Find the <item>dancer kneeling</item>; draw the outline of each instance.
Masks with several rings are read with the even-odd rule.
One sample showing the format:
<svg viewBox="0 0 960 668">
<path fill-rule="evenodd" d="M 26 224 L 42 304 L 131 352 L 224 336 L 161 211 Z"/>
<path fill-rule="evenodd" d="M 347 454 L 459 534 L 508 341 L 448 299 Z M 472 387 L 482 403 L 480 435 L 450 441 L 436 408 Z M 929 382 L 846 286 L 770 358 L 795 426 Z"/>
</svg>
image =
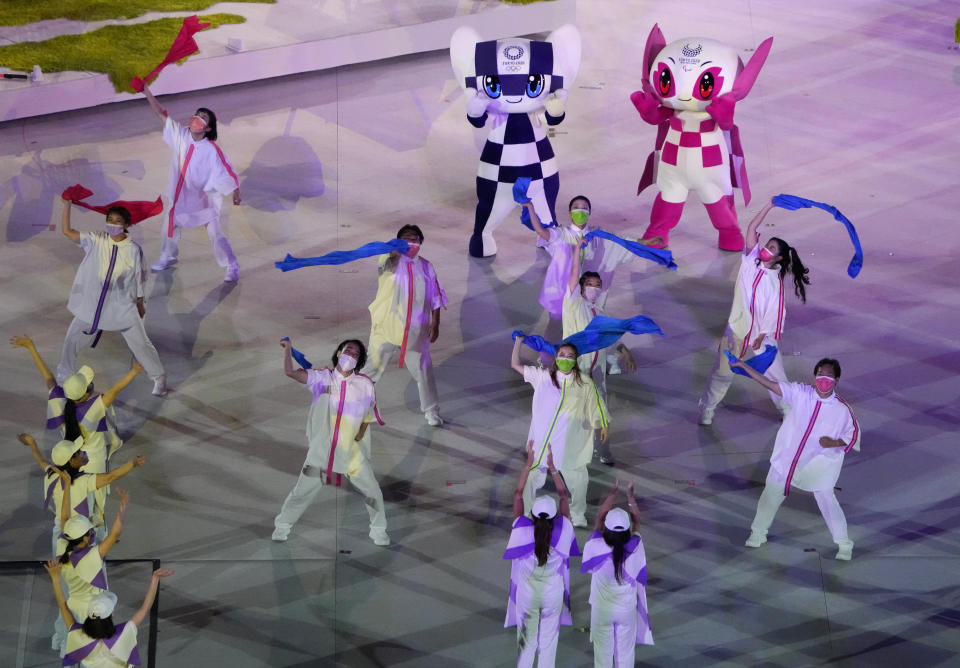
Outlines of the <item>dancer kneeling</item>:
<svg viewBox="0 0 960 668">
<path fill-rule="evenodd" d="M 63 661 L 63 666 L 80 666 L 87 668 L 106 666 L 140 666 L 140 660 L 137 647 L 137 627 L 142 624 L 153 604 L 159 584 L 159 579 L 172 575 L 175 571 L 168 569 L 158 569 L 154 571 L 149 589 L 141 606 L 129 621 L 118 625 L 114 624 L 112 617 L 117 601 L 117 595 L 105 590 L 92 598 L 87 609 L 87 617 L 81 622 L 75 618 L 65 601 L 59 577 L 62 565 L 59 560 L 53 559 L 45 563 L 45 568 L 51 577 L 54 592 L 60 612 L 69 627 L 67 639 L 67 653 Z"/>
<path fill-rule="evenodd" d="M 629 484 L 626 495 L 629 512 L 612 506 L 620 486 L 618 479 L 614 488 L 599 510 L 594 532 L 584 547 L 581 572 L 592 574 L 590 599 L 591 611 L 590 631 L 594 649 L 594 666 L 598 668 L 634 666 L 635 644 L 653 644 L 645 592 L 647 574 L 644 548 L 641 538 L 635 531 L 641 521 L 633 491 L 633 482 Z"/>
<path fill-rule="evenodd" d="M 285 340 L 280 343 L 284 349 L 284 371 L 287 376 L 308 386 L 314 397 L 308 420 L 307 433 L 309 451 L 296 485 L 286 498 L 280 512 L 275 519 L 274 541 L 286 541 L 294 525 L 315 497 L 324 483 L 340 485 L 342 473 L 363 496 L 370 519 L 370 537 L 376 545 L 389 545 L 383 497 L 371 464 L 370 438 L 366 426 L 375 419 L 382 425 L 376 406 L 374 383 L 369 377 L 358 373 L 366 363 L 367 353 L 363 343 L 357 340 L 346 340 L 338 346 L 332 357 L 333 369 L 294 369 L 291 353 L 292 342 Z"/>
<path fill-rule="evenodd" d="M 586 493 L 588 482 L 587 466 L 593 455 L 594 428 L 600 428 L 600 442 L 606 443 L 608 436 L 608 417 L 605 404 L 593 381 L 582 374 L 576 363 L 578 352 L 574 345 L 567 343 L 557 346 L 556 357 L 549 370 L 521 364 L 519 354 L 524 336 L 517 336 L 512 354 L 511 365 L 534 389 L 531 424 L 528 437 L 535 445 L 536 456 L 524 490 L 524 507 L 531 508 L 535 491 L 544 485 L 546 478 L 545 457 L 548 443 L 551 446 L 571 493 L 571 514 L 574 527 L 586 527 Z"/>
<path fill-rule="evenodd" d="M 524 514 L 524 492 L 529 474 L 534 464 L 533 441 L 529 441 L 527 461 L 514 492 L 513 510 L 514 520 L 509 542 L 503 558 L 511 561 L 510 589 L 505 627 L 517 626 L 518 667 L 532 667 L 537 656 L 539 668 L 554 667 L 560 626 L 572 624 L 569 589 L 569 558 L 580 554 L 571 522 L 567 489 L 561 476 L 554 465 L 552 449 L 547 443 L 546 465 L 554 481 L 559 498 L 559 506 L 551 496 L 541 496 L 533 504 L 530 516 Z"/>
<path fill-rule="evenodd" d="M 780 506 L 793 487 L 812 492 L 834 541 L 839 548 L 835 559 L 851 560 L 854 542 L 849 539 L 846 520 L 834 490 L 846 453 L 853 449 L 859 451 L 860 428 L 849 405 L 834 392 L 841 373 L 838 360 L 824 358 L 814 366 L 815 386 L 786 382 L 775 383 L 740 361 L 729 366 L 743 369 L 755 380 L 782 399 L 791 409 L 777 433 L 776 439 L 764 490 L 761 495 L 746 547 L 758 547 L 767 541 L 767 532 Z"/>
</svg>

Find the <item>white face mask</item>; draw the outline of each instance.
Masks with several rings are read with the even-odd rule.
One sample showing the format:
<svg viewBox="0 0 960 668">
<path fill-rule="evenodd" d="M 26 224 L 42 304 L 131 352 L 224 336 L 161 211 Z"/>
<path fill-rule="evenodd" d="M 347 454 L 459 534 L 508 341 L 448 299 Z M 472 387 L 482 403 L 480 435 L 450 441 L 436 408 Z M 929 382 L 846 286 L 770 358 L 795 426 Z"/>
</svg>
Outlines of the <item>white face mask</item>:
<svg viewBox="0 0 960 668">
<path fill-rule="evenodd" d="M 584 287 L 583 294 L 584 297 L 588 302 L 595 303 L 601 292 L 601 288 L 590 286 Z"/>
<path fill-rule="evenodd" d="M 125 233 L 125 228 L 121 225 L 114 225 L 107 223 L 105 227 L 107 234 L 111 236 L 119 236 Z"/>
<path fill-rule="evenodd" d="M 356 359 L 350 356 L 345 354 L 341 354 L 338 358 L 338 367 L 342 372 L 346 373 L 352 371 L 355 367 L 357 363 Z"/>
</svg>

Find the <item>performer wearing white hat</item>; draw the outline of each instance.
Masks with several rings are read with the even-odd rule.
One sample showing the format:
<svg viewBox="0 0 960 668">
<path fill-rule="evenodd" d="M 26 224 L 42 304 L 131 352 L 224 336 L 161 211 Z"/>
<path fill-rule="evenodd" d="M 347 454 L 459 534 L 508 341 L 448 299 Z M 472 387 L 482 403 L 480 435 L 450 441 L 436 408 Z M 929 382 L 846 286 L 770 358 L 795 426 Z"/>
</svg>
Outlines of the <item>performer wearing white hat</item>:
<svg viewBox="0 0 960 668">
<path fill-rule="evenodd" d="M 835 393 L 841 373 L 840 363 L 835 359 L 823 358 L 814 367 L 815 387 L 798 383 L 772 381 L 740 361 L 729 366 L 743 369 L 755 380 L 782 399 L 791 409 L 777 433 L 765 486 L 760 498 L 746 547 L 758 547 L 767 541 L 767 533 L 778 509 L 793 487 L 812 492 L 838 550 L 836 560 L 851 560 L 854 543 L 849 539 L 846 519 L 834 492 L 846 452 L 860 449 L 860 428 L 849 405 Z"/>
<path fill-rule="evenodd" d="M 102 542 L 97 542 L 94 529 L 88 518 L 76 514 L 63 523 L 63 538 L 58 546 L 59 560 L 63 566 L 61 573 L 67 586 L 66 602 L 76 619 L 87 618 L 89 604 L 97 595 L 108 589 L 104 559 L 115 544 L 123 528 L 123 521 L 129 501 L 129 496 L 124 490 L 118 490 L 121 501 L 119 510 L 110 531 Z M 55 627 L 54 646 L 60 649 L 63 656 L 67 632 L 67 628 L 62 617 L 58 617 Z M 64 494 L 65 503 L 70 491 L 68 487 Z"/>
<path fill-rule="evenodd" d="M 148 591 L 141 606 L 128 622 L 116 625 L 112 617 L 117 601 L 117 596 L 111 592 L 105 591 L 92 598 L 87 608 L 87 617 L 81 621 L 75 617 L 65 602 L 59 576 L 62 566 L 59 560 L 53 559 L 44 565 L 51 577 L 54 594 L 61 614 L 69 627 L 63 666 L 80 666 L 84 668 L 97 668 L 132 667 L 141 665 L 137 647 L 137 627 L 143 623 L 155 599 L 160 579 L 172 575 L 175 571 L 168 569 L 156 569 L 153 573 Z"/>
<path fill-rule="evenodd" d="M 594 429 L 600 429 L 600 441 L 606 443 L 608 436 L 608 418 L 605 403 L 592 380 L 583 376 L 576 364 L 577 348 L 568 342 L 557 347 L 555 360 L 548 369 L 521 364 L 519 353 L 523 337 L 517 336 L 511 358 L 511 365 L 534 389 L 531 423 L 528 438 L 534 442 L 536 454 L 524 494 L 525 508 L 531 508 L 535 491 L 545 484 L 547 468 L 545 464 L 546 445 L 551 445 L 571 495 L 571 515 L 574 527 L 586 527 L 586 493 L 588 482 L 587 466 L 593 456 Z"/>
<path fill-rule="evenodd" d="M 590 599 L 591 611 L 590 632 L 594 650 L 594 667 L 601 668 L 633 666 L 636 644 L 653 644 L 645 592 L 647 577 L 645 554 L 641 537 L 636 533 L 640 517 L 633 491 L 633 482 L 629 484 L 626 494 L 628 512 L 618 507 L 613 507 L 620 483 L 618 479 L 613 490 L 599 509 L 595 529 L 583 549 L 581 572 L 592 574 Z"/>
<path fill-rule="evenodd" d="M 384 372 L 395 350 L 399 347 L 399 368 L 406 367 L 417 384 L 421 409 L 428 424 L 438 427 L 444 423 L 439 413 L 439 402 L 429 346 L 438 339 L 440 310 L 446 307 L 448 300 L 431 263 L 418 255 L 424 239 L 423 233 L 417 225 L 405 225 L 397 232 L 397 237 L 408 242 L 410 249 L 404 256 L 394 251 L 382 256 L 379 263 L 378 289 L 374 301 L 370 304 L 371 326 L 368 349 L 373 366 L 372 379 L 377 383 Z"/>
<path fill-rule="evenodd" d="M 538 656 L 538 667 L 551 668 L 555 663 L 560 625 L 572 625 L 569 588 L 569 558 L 580 554 L 570 517 L 569 498 L 563 479 L 554 465 L 552 449 L 547 443 L 546 465 L 556 486 L 559 502 L 548 496 L 540 496 L 533 503 L 530 515 L 524 515 L 524 494 L 529 474 L 534 465 L 534 444 L 531 440 L 527 445 L 528 458 L 514 491 L 513 508 L 514 520 L 508 544 L 502 559 L 511 561 L 510 587 L 505 627 L 517 626 L 518 667 L 532 667 Z"/>
<path fill-rule="evenodd" d="M 324 484 L 340 486 L 343 474 L 364 498 L 370 520 L 370 537 L 376 545 L 389 545 L 383 497 L 372 467 L 370 438 L 367 427 L 375 419 L 382 425 L 377 409 L 373 380 L 359 372 L 366 362 L 366 349 L 359 340 L 346 340 L 338 346 L 332 357 L 332 369 L 293 369 L 290 340 L 286 339 L 280 343 L 284 349 L 284 369 L 287 376 L 308 386 L 314 396 L 308 419 L 307 434 L 309 450 L 297 483 L 286 498 L 280 512 L 275 519 L 274 541 L 286 541 L 293 527 Z"/>
<path fill-rule="evenodd" d="M 94 232 L 79 232 L 71 228 L 70 218 L 71 202 L 65 199 L 61 228 L 64 235 L 83 249 L 84 255 L 75 277 L 67 307 L 74 316 L 65 336 L 60 364 L 57 369 L 57 379 L 61 382 L 77 372 L 77 354 L 82 343 L 89 343 L 92 348 L 98 343 L 102 331 L 117 331 L 122 335 L 130 350 L 154 382 L 153 395 L 162 396 L 167 392 L 165 371 L 155 347 L 147 336 L 143 322 L 146 311 L 144 305 L 144 290 L 146 275 L 140 246 L 131 240 L 127 233 L 131 223 L 130 212 L 123 207 L 112 207 L 106 215 L 106 231 Z"/>
<path fill-rule="evenodd" d="M 221 227 L 222 197 L 230 195 L 235 206 L 241 203 L 239 179 L 230 162 L 215 141 L 218 137 L 216 116 L 212 110 L 202 107 L 197 109 L 186 127 L 171 118 L 152 94 L 148 87 L 144 86 L 144 93 L 151 107 L 163 123 L 163 139 L 173 152 L 168 193 L 168 222 L 163 227 L 163 238 L 161 256 L 151 268 L 155 271 L 162 271 L 178 261 L 178 246 L 182 228 L 206 227 L 217 263 L 225 269 L 224 282 L 238 281 L 239 266 L 230 244 Z"/>
</svg>

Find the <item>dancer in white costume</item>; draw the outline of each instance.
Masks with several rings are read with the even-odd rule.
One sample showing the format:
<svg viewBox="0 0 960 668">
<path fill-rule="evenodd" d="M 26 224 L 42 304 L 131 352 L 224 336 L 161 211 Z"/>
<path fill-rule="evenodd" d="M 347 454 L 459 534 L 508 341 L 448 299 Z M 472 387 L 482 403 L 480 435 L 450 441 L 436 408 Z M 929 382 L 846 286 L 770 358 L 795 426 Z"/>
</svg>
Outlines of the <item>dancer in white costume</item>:
<svg viewBox="0 0 960 668">
<path fill-rule="evenodd" d="M 590 632 L 594 650 L 594 668 L 625 667 L 634 666 L 635 644 L 653 644 L 645 592 L 647 577 L 645 553 L 641 537 L 636 531 L 640 523 L 640 517 L 631 482 L 626 493 L 628 511 L 613 507 L 620 483 L 617 479 L 614 489 L 601 506 L 593 532 L 583 549 L 581 572 L 592 574 L 590 595 L 591 617 Z"/>
<path fill-rule="evenodd" d="M 405 225 L 397 232 L 397 238 L 407 241 L 411 249 L 404 255 L 393 252 L 380 257 L 378 290 L 374 301 L 370 304 L 371 328 L 368 347 L 373 367 L 372 378 L 377 383 L 385 370 L 394 351 L 400 347 L 399 368 L 406 367 L 417 384 L 422 411 L 428 424 L 438 427 L 444 423 L 439 413 L 439 402 L 429 346 L 438 339 L 440 310 L 446 307 L 448 300 L 431 263 L 418 255 L 424 238 L 421 229 L 415 225 Z"/>
<path fill-rule="evenodd" d="M 608 438 L 608 419 L 605 402 L 591 379 L 582 375 L 576 363 L 577 349 L 571 344 L 561 344 L 557 350 L 557 357 L 548 369 L 521 364 L 519 352 L 524 337 L 517 336 L 512 353 L 510 366 L 534 387 L 532 416 L 528 439 L 533 441 L 536 455 L 524 492 L 525 508 L 531 508 L 536 491 L 545 484 L 547 467 L 545 461 L 548 443 L 552 448 L 571 494 L 571 515 L 574 526 L 586 527 L 586 491 L 588 483 L 587 466 L 592 458 L 594 437 L 594 429 L 600 429 L 600 440 L 605 443 Z"/>
<path fill-rule="evenodd" d="M 223 231 L 221 217 L 223 196 L 231 195 L 234 206 L 241 203 L 239 179 L 230 162 L 217 144 L 217 118 L 211 110 L 203 107 L 197 109 L 186 128 L 172 119 L 155 98 L 147 86 L 142 90 L 152 108 L 164 124 L 163 138 L 173 151 L 174 159 L 171 165 L 168 195 L 168 222 L 164 225 L 161 255 L 151 269 L 161 272 L 177 261 L 181 228 L 206 227 L 217 263 L 225 270 L 224 282 L 238 281 L 239 266 L 230 244 Z"/>
<path fill-rule="evenodd" d="M 778 509 L 793 487 L 812 492 L 834 541 L 839 548 L 835 559 L 851 560 L 854 543 L 849 539 L 846 520 L 835 494 L 834 488 L 841 470 L 845 453 L 860 449 L 860 428 L 849 405 L 834 392 L 842 371 L 838 360 L 823 358 L 814 367 L 815 387 L 798 383 L 784 382 L 776 383 L 739 361 L 731 366 L 743 369 L 755 380 L 782 399 L 791 409 L 777 433 L 770 467 L 746 546 L 758 547 L 767 541 L 767 533 Z"/>
<path fill-rule="evenodd" d="M 772 236 L 763 247 L 759 245 L 759 227 L 774 205 L 769 201 L 749 224 L 745 235 L 746 241 L 736 282 L 733 303 L 726 330 L 718 346 L 716 360 L 705 390 L 699 402 L 698 422 L 702 425 L 711 425 L 716 407 L 727 393 L 733 378 L 724 350 L 730 350 L 738 358 L 763 352 L 765 342 L 778 346 L 785 320 L 785 296 L 784 279 L 788 271 L 792 273 L 795 294 L 802 302 L 806 301 L 805 285 L 809 284 L 808 271 L 803 265 L 795 249 L 781 239 Z M 771 365 L 764 374 L 775 383 L 787 381 L 782 360 L 782 351 L 778 351 Z M 770 393 L 771 398 L 782 414 L 788 409 L 776 393 Z"/>
<path fill-rule="evenodd" d="M 160 397 L 167 392 L 165 371 L 155 347 L 147 336 L 143 322 L 145 314 L 144 293 L 146 279 L 142 250 L 127 234 L 131 221 L 129 210 L 118 206 L 110 208 L 106 215 L 106 231 L 90 232 L 73 230 L 70 219 L 72 202 L 65 199 L 60 231 L 83 249 L 84 255 L 73 283 L 67 307 L 74 317 L 67 330 L 56 377 L 60 383 L 77 372 L 77 356 L 81 344 L 89 343 L 92 348 L 98 343 L 102 331 L 120 332 L 131 352 L 154 382 L 152 393 Z"/>
<path fill-rule="evenodd" d="M 92 474 L 83 473 L 80 469 L 89 460 L 83 449 L 83 438 L 79 437 L 74 441 L 63 440 L 56 444 L 51 453 L 52 464 L 43 457 L 34 438 L 30 434 L 20 433 L 17 439 L 30 449 L 36 462 L 44 472 L 43 493 L 44 508 L 50 506 L 55 518 L 52 533 L 52 553 L 58 555 L 57 547 L 63 522 L 73 515 L 80 515 L 90 520 L 102 540 L 104 534 L 103 513 L 95 508 L 95 494 L 97 490 L 106 486 L 128 474 L 135 468 L 144 466 L 147 460 L 138 454 L 132 460 L 108 473 Z M 70 489 L 70 512 L 61 511 L 65 487 Z"/>
<path fill-rule="evenodd" d="M 343 474 L 364 498 L 370 520 L 370 537 L 376 545 L 389 546 L 383 496 L 372 468 L 370 438 L 367 427 L 375 419 L 382 425 L 377 409 L 373 380 L 359 372 L 366 362 L 366 350 L 359 340 L 348 340 L 341 343 L 333 354 L 331 362 L 333 369 L 294 369 L 291 353 L 292 342 L 285 340 L 280 343 L 284 349 L 284 371 L 287 376 L 306 385 L 312 391 L 313 401 L 308 419 L 307 434 L 309 450 L 297 483 L 285 499 L 281 510 L 275 519 L 274 541 L 286 541 L 290 531 L 325 483 L 339 486 Z"/>
<path fill-rule="evenodd" d="M 45 568 L 50 575 L 55 596 L 59 609 L 69 628 L 63 666 L 80 666 L 84 668 L 100 668 L 133 667 L 141 665 L 137 647 L 137 629 L 145 620 L 155 599 L 160 580 L 175 573 L 169 569 L 158 569 L 154 571 L 148 591 L 141 606 L 128 622 L 115 625 L 112 616 L 118 597 L 110 591 L 101 592 L 90 601 L 87 612 L 88 616 L 82 621 L 74 616 L 65 601 L 59 577 L 62 567 L 58 559 L 47 561 Z"/>
<path fill-rule="evenodd" d="M 547 445 L 546 464 L 557 488 L 559 504 L 550 496 L 541 496 L 533 503 L 530 515 L 524 515 L 524 495 L 528 476 L 534 464 L 534 443 L 530 440 L 527 447 L 527 462 L 515 488 L 513 504 L 514 523 L 503 559 L 511 561 L 511 570 L 508 606 L 504 627 L 517 626 L 518 667 L 532 667 L 537 656 L 539 668 L 552 668 L 555 664 L 560 625 L 572 625 L 569 586 L 569 558 L 579 553 L 570 513 L 567 491 L 563 479 L 555 467 L 551 450 Z"/>
<path fill-rule="evenodd" d="M 66 603 L 76 619 L 85 619 L 88 614 L 88 606 L 95 597 L 108 589 L 104 559 L 118 539 L 123 527 L 123 521 L 130 498 L 124 490 L 118 490 L 121 501 L 119 510 L 109 532 L 103 541 L 97 542 L 93 526 L 86 517 L 76 514 L 63 523 L 63 533 L 57 551 L 62 568 L 61 574 L 67 586 Z M 61 656 L 65 654 L 67 627 L 63 618 L 58 616 L 55 626 L 54 646 L 60 648 Z M 64 492 L 64 507 L 68 505 L 69 487 Z"/>
</svg>

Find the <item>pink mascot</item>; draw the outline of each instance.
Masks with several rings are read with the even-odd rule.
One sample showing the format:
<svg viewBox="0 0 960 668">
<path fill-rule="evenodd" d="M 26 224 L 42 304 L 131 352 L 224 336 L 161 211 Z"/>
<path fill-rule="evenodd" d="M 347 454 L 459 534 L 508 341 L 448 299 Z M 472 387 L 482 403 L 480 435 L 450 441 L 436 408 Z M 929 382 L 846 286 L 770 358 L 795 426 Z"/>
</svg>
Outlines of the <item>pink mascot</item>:
<svg viewBox="0 0 960 668">
<path fill-rule="evenodd" d="M 667 245 L 670 230 L 678 223 L 689 191 L 697 193 L 719 235 L 718 246 L 725 251 L 742 251 L 744 241 L 738 225 L 733 196 L 733 186 L 742 188 L 745 204 L 750 202 L 750 194 L 738 129 L 733 122 L 735 104 L 748 94 L 770 50 L 772 38 L 763 41 L 745 67 L 734 49 L 712 39 L 689 37 L 667 44 L 658 26 L 654 24 L 645 46 L 643 90 L 632 93 L 631 100 L 645 122 L 658 126 L 655 151 L 649 155 L 638 189 L 638 194 L 655 181 L 660 191 L 653 206 L 649 225 L 643 236 L 645 240 L 660 236 Z"/>
</svg>

